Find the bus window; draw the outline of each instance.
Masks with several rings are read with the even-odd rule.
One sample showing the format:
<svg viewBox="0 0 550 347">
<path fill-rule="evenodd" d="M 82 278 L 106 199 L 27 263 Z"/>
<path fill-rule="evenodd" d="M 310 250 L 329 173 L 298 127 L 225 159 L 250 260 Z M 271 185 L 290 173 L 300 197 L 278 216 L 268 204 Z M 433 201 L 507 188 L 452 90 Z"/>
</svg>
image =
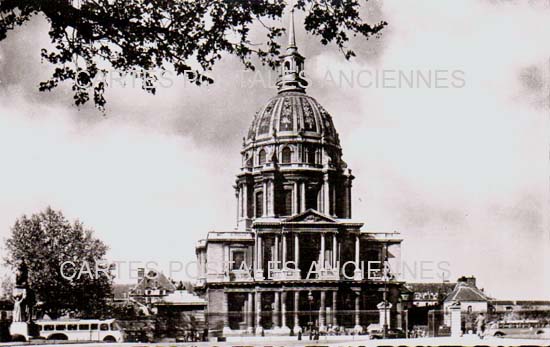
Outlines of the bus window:
<svg viewBox="0 0 550 347">
<path fill-rule="evenodd" d="M 62 331 L 66 330 L 66 326 L 64 325 L 56 325 L 55 330 L 58 331 Z"/>
<path fill-rule="evenodd" d="M 104 323 L 100 325 L 100 330 L 105 331 L 109 330 L 109 325 L 105 323 Z"/>
<path fill-rule="evenodd" d="M 54 326 L 52 325 L 44 325 L 44 330 L 47 331 L 52 331 L 54 330 Z"/>
<path fill-rule="evenodd" d="M 91 330 L 98 330 L 98 324 L 91 324 Z"/>
<path fill-rule="evenodd" d="M 88 324 L 80 324 L 79 326 L 79 330 L 89 330 L 90 328 Z"/>
<path fill-rule="evenodd" d="M 70 324 L 68 325 L 67 326 L 67 330 L 72 331 L 77 330 L 77 325 L 75 324 Z"/>
<path fill-rule="evenodd" d="M 118 329 L 116 324 L 115 323 L 111 323 L 110 326 L 110 330 L 115 331 L 119 330 Z"/>
</svg>

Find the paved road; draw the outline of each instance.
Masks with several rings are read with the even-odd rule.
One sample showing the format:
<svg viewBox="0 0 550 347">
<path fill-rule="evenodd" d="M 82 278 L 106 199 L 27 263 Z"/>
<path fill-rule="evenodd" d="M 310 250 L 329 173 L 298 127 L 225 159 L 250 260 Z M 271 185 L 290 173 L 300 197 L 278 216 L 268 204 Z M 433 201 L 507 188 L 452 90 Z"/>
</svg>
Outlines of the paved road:
<svg viewBox="0 0 550 347">
<path fill-rule="evenodd" d="M 348 336 L 334 337 L 322 338 L 318 341 L 303 340 L 299 342 L 296 338 L 282 337 L 233 338 L 226 342 L 174 343 L 170 342 L 156 343 L 89 343 L 39 344 L 40 347 L 68 346 L 73 347 L 174 347 L 205 347 L 209 346 L 214 347 L 279 347 L 306 346 L 319 347 L 323 346 L 338 347 L 354 347 L 401 346 L 405 345 L 408 346 L 474 346 L 478 345 L 491 346 L 517 346 L 521 345 L 542 346 L 550 346 L 550 339 L 525 339 L 487 338 L 482 340 L 474 336 L 466 336 L 458 338 L 443 337 L 439 338 L 392 339 L 386 340 L 370 340 L 364 337 L 354 339 Z M 0 343 L 0 346 L 27 346 L 30 344 L 20 343 Z"/>
</svg>

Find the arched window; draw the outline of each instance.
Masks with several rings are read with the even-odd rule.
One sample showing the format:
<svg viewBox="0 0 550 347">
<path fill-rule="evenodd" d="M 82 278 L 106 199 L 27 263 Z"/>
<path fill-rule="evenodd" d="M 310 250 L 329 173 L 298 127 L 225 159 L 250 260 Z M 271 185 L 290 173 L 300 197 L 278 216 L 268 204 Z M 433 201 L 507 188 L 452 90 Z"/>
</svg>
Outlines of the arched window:
<svg viewBox="0 0 550 347">
<path fill-rule="evenodd" d="M 287 60 L 284 64 L 285 72 L 291 71 L 290 70 L 290 62 L 288 61 Z"/>
<path fill-rule="evenodd" d="M 263 193 L 264 192 L 260 191 L 256 193 L 255 198 L 255 216 L 256 218 L 264 216 L 263 215 Z"/>
<path fill-rule="evenodd" d="M 315 164 L 316 162 L 316 152 L 315 147 L 308 147 L 307 150 L 307 162 L 310 164 Z"/>
<path fill-rule="evenodd" d="M 288 147 L 284 147 L 281 154 L 281 159 L 282 163 L 291 163 L 291 156 L 292 152 L 290 148 Z"/>
<path fill-rule="evenodd" d="M 266 152 L 263 148 L 259 153 L 259 165 L 264 165 L 266 161 Z"/>
</svg>

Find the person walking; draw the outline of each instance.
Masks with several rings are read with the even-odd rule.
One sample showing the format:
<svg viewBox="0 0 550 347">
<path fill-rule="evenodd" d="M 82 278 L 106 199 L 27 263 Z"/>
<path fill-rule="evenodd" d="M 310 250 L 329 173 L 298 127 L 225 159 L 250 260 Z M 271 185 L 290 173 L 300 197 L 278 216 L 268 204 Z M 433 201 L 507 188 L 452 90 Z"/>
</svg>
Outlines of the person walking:
<svg viewBox="0 0 550 347">
<path fill-rule="evenodd" d="M 476 332 L 479 338 L 483 339 L 485 327 L 485 323 L 486 323 L 485 317 L 483 313 L 480 313 L 476 319 L 475 323 L 476 325 Z"/>
</svg>

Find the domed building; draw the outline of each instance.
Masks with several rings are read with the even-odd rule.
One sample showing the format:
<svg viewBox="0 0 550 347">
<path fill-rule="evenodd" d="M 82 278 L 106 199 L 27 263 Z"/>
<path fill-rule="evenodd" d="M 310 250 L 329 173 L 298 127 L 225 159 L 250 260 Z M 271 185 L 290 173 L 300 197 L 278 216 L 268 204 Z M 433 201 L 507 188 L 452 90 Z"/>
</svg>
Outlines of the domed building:
<svg viewBox="0 0 550 347">
<path fill-rule="evenodd" d="M 324 331 L 338 327 L 363 330 L 370 324 L 383 322 L 390 327 L 401 327 L 400 291 L 403 283 L 399 280 L 400 252 L 401 239 L 397 233 L 363 231 L 364 224 L 352 219 L 352 173 L 342 158 L 342 148 L 330 114 L 317 100 L 306 94 L 307 83 L 304 77 L 304 57 L 299 53 L 295 41 L 292 14 L 288 46 L 282 59 L 278 83 L 278 93 L 257 111 L 243 140 L 241 169 L 236 178 L 235 189 L 237 201 L 237 229 L 230 231 L 212 231 L 196 245 L 199 278 L 196 289 L 207 298 L 209 328 L 213 331 L 223 331 L 225 335 L 260 334 L 287 334 L 312 329 Z M 380 270 L 385 262 L 387 271 Z"/>
</svg>

